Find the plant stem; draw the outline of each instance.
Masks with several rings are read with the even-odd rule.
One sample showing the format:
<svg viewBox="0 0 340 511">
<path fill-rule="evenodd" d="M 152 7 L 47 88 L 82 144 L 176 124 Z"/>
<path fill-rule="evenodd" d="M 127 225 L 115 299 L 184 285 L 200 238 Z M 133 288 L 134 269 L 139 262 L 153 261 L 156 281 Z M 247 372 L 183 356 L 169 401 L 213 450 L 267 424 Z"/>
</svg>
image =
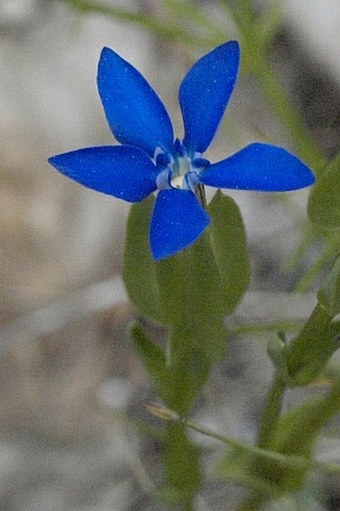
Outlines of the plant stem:
<svg viewBox="0 0 340 511">
<path fill-rule="evenodd" d="M 275 375 L 272 385 L 268 393 L 262 416 L 256 444 L 258 448 L 266 449 L 270 446 L 270 442 L 275 431 L 277 423 L 280 417 L 282 406 L 283 395 L 286 387 L 285 384 L 279 376 Z M 256 491 L 251 493 L 240 505 L 237 511 L 258 511 L 262 506 L 264 502 L 268 497 L 260 491 Z"/>
<path fill-rule="evenodd" d="M 281 378 L 276 375 L 268 394 L 263 412 L 257 440 L 257 447 L 266 448 L 270 445 L 270 441 L 281 413 L 283 395 L 286 387 Z"/>
<path fill-rule="evenodd" d="M 329 473 L 340 474 L 340 465 L 332 463 L 321 462 L 309 459 L 302 456 L 292 455 L 288 455 L 273 451 L 257 446 L 246 444 L 216 432 L 204 426 L 189 420 L 179 418 L 176 414 L 168 410 L 168 420 L 181 421 L 187 428 L 191 429 L 211 438 L 218 440 L 230 446 L 243 451 L 269 460 L 276 461 L 285 466 L 301 467 L 302 468 L 308 467 L 314 470 L 324 471 Z"/>
<path fill-rule="evenodd" d="M 191 34 L 183 28 L 157 18 L 140 10 L 138 11 L 119 7 L 111 5 L 106 5 L 88 0 L 59 0 L 68 5 L 75 10 L 81 13 L 96 13 L 101 14 L 142 27 L 148 30 L 158 36 L 164 38 L 171 40 L 179 40 L 191 46 L 204 45 L 210 43 L 204 37 Z"/>
</svg>

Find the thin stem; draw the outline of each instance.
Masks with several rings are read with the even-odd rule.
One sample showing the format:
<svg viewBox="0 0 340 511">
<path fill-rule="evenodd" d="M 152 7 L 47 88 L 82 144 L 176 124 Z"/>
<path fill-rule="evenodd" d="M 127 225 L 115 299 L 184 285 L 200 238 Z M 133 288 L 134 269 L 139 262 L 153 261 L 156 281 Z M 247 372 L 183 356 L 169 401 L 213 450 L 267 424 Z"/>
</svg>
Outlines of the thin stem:
<svg viewBox="0 0 340 511">
<path fill-rule="evenodd" d="M 161 37 L 173 40 L 179 40 L 191 46 L 204 46 L 209 42 L 203 37 L 191 34 L 186 30 L 167 21 L 163 21 L 140 10 L 136 11 L 115 6 L 109 6 L 87 0 L 59 0 L 81 13 L 87 13 L 92 12 L 105 15 L 140 26 L 148 30 Z"/>
<path fill-rule="evenodd" d="M 281 320 L 273 322 L 268 322 L 264 323 L 260 321 L 256 324 L 253 320 L 251 323 L 244 323 L 230 327 L 228 327 L 228 331 L 229 335 L 242 335 L 250 333 L 253 334 L 259 334 L 276 332 L 281 331 L 290 331 L 292 332 L 299 331 L 303 325 L 303 320 L 286 319 L 288 320 Z"/>
<path fill-rule="evenodd" d="M 274 432 L 281 413 L 283 396 L 286 387 L 283 381 L 276 375 L 267 397 L 265 406 L 263 411 L 261 423 L 258 435 L 257 444 L 260 447 L 265 448 L 270 445 L 270 441 Z"/>
<path fill-rule="evenodd" d="M 335 474 L 340 474 L 340 465 L 337 464 L 321 462 L 309 459 L 302 456 L 292 455 L 287 455 L 256 446 L 243 443 L 214 431 L 204 426 L 190 420 L 181 419 L 175 414 L 168 411 L 168 419 L 173 420 L 180 421 L 188 428 L 196 431 L 209 437 L 220 441 L 230 446 L 248 453 L 280 463 L 285 466 L 291 466 L 295 468 L 308 468 Z"/>
<path fill-rule="evenodd" d="M 270 447 L 270 442 L 274 433 L 281 414 L 283 395 L 286 387 L 285 384 L 277 374 L 275 377 L 271 387 L 268 393 L 261 420 L 257 441 L 257 446 L 264 449 Z M 269 496 L 258 490 L 252 492 L 240 505 L 237 511 L 258 511 L 262 506 Z M 256 469 L 256 463 L 255 461 L 254 472 Z"/>
</svg>

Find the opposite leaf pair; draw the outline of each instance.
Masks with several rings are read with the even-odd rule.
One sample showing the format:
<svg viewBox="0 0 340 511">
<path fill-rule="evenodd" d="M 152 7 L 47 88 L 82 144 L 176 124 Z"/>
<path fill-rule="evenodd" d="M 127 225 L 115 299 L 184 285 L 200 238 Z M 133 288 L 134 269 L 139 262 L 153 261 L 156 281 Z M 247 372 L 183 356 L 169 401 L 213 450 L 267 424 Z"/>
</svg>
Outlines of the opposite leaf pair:
<svg viewBox="0 0 340 511">
<path fill-rule="evenodd" d="M 104 47 L 99 60 L 97 83 L 105 114 L 113 135 L 122 145 L 94 147 L 82 149 L 51 157 L 48 161 L 62 173 L 85 186 L 130 202 L 140 202 L 158 189 L 150 227 L 150 241 L 152 256 L 157 260 L 165 258 L 180 251 L 195 241 L 209 225 L 210 219 L 197 198 L 197 189 L 201 184 L 221 188 L 279 192 L 299 189 L 311 185 L 315 180 L 309 168 L 298 159 L 285 150 L 268 144 L 254 143 L 226 159 L 212 164 L 202 156 L 212 141 L 234 88 L 239 66 L 239 44 L 235 41 L 230 41 L 218 47 L 198 60 L 183 79 L 179 89 L 179 100 L 183 118 L 185 136 L 182 142 L 174 138 L 172 125 L 164 105 L 143 76 L 131 65 L 110 49 Z"/>
</svg>

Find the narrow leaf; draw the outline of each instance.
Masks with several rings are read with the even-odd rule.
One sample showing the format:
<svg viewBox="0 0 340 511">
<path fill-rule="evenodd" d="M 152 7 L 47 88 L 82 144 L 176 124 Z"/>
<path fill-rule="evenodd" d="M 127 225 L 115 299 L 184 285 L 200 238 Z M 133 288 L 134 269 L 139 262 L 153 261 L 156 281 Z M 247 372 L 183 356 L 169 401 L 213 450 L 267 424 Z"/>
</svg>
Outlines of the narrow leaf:
<svg viewBox="0 0 340 511">
<path fill-rule="evenodd" d="M 246 290 L 249 281 L 250 271 L 245 230 L 240 212 L 236 204 L 231 197 L 223 195 L 219 190 L 210 204 L 209 209 L 212 219 L 209 229 L 212 245 L 216 261 L 221 278 L 223 289 L 223 304 L 225 314 L 230 314 L 237 306 Z"/>
<path fill-rule="evenodd" d="M 169 386 L 166 403 L 166 405 L 180 415 L 185 417 L 189 415 L 193 404 L 207 380 L 210 368 L 212 364 L 210 358 L 204 353 L 204 349 L 200 350 L 196 343 L 196 339 L 193 332 L 184 329 L 183 331 L 181 325 L 171 328 L 169 339 L 168 352 L 168 356 Z"/>
<path fill-rule="evenodd" d="M 308 214 L 311 221 L 320 225 L 326 228 L 336 228 L 340 227 L 340 203 L 339 199 L 340 193 L 340 153 L 328 166 L 326 170 L 318 180 L 311 192 L 308 205 Z"/>
<path fill-rule="evenodd" d="M 326 395 L 318 395 L 304 402 L 285 414 L 278 423 L 275 434 L 269 447 L 273 450 L 288 455 L 295 455 L 307 458 L 311 456 L 313 450 L 315 439 L 319 431 L 326 425 L 329 420 L 339 412 L 340 406 L 340 381 L 336 381 L 334 385 Z M 271 478 L 271 474 L 276 474 L 282 488 L 287 492 L 295 491 L 302 487 L 309 467 L 296 467 L 296 469 L 281 467 L 274 463 L 266 463 L 262 465 L 266 468 L 266 472 Z"/>
<path fill-rule="evenodd" d="M 159 290 L 156 275 L 155 264 L 151 256 L 149 240 L 149 227 L 154 199 L 151 197 L 141 203 L 135 204 L 131 207 L 127 228 L 127 232 L 125 248 L 123 275 L 124 281 L 130 298 L 141 314 L 146 316 L 158 322 L 163 322 L 163 313 L 160 305 Z"/>
<path fill-rule="evenodd" d="M 261 471 L 254 470 L 256 460 L 258 459 L 260 462 L 265 463 L 254 455 L 237 448 L 232 448 L 218 463 L 216 467 L 217 476 L 228 481 L 240 484 L 253 491 L 274 496 L 280 494 L 280 489 L 276 482 L 268 479 L 262 476 Z"/>
<path fill-rule="evenodd" d="M 131 329 L 131 336 L 138 353 L 140 359 L 156 389 L 161 399 L 167 402 L 170 389 L 170 378 L 168 370 L 167 371 L 165 356 L 161 349 L 152 342 L 139 325 L 135 324 Z"/>
<path fill-rule="evenodd" d="M 320 306 L 326 310 L 330 317 L 333 317 L 339 313 L 340 313 L 340 257 L 338 257 L 335 262 L 330 271 L 327 277 L 318 292 L 318 299 Z"/>
<path fill-rule="evenodd" d="M 292 342 L 287 352 L 287 366 L 289 374 L 295 385 L 306 385 L 310 383 L 317 377 L 328 361 L 337 347 L 335 340 L 335 334 L 333 325 L 331 323 L 331 318 L 327 312 L 318 304 L 300 333 Z"/>
<path fill-rule="evenodd" d="M 226 332 L 224 326 L 224 317 L 223 294 L 219 273 L 208 236 L 205 232 L 199 240 L 186 250 L 175 256 L 157 263 L 157 275 L 162 307 L 165 312 L 165 321 L 174 327 L 178 332 L 182 332 L 183 343 L 192 344 L 196 351 L 204 353 L 210 360 L 215 361 L 221 357 L 225 351 Z"/>
</svg>

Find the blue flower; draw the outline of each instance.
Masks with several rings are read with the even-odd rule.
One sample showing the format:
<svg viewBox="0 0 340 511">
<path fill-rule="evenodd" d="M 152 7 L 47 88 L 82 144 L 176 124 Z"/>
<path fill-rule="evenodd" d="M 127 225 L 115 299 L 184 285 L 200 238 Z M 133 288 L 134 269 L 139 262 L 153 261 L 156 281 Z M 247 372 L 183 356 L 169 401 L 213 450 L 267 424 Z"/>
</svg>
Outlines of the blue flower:
<svg viewBox="0 0 340 511">
<path fill-rule="evenodd" d="M 48 162 L 63 174 L 87 187 L 133 203 L 141 201 L 158 189 L 150 227 L 150 241 L 152 256 L 157 260 L 173 255 L 197 240 L 209 224 L 210 218 L 198 199 L 199 186 L 205 185 L 221 188 L 279 192 L 298 189 L 311 185 L 315 179 L 307 166 L 284 149 L 267 144 L 253 143 L 235 154 L 217 163 L 211 163 L 202 156 L 212 141 L 235 86 L 239 64 L 239 44 L 234 40 L 219 46 L 196 62 L 182 81 L 179 91 L 179 100 L 183 118 L 185 136 L 182 142 L 174 138 L 173 129 L 168 113 L 158 96 L 138 70 L 110 49 L 104 48 L 101 54 L 98 69 L 97 84 L 107 121 L 114 136 L 121 145 L 90 147 L 51 157 Z"/>
</svg>

